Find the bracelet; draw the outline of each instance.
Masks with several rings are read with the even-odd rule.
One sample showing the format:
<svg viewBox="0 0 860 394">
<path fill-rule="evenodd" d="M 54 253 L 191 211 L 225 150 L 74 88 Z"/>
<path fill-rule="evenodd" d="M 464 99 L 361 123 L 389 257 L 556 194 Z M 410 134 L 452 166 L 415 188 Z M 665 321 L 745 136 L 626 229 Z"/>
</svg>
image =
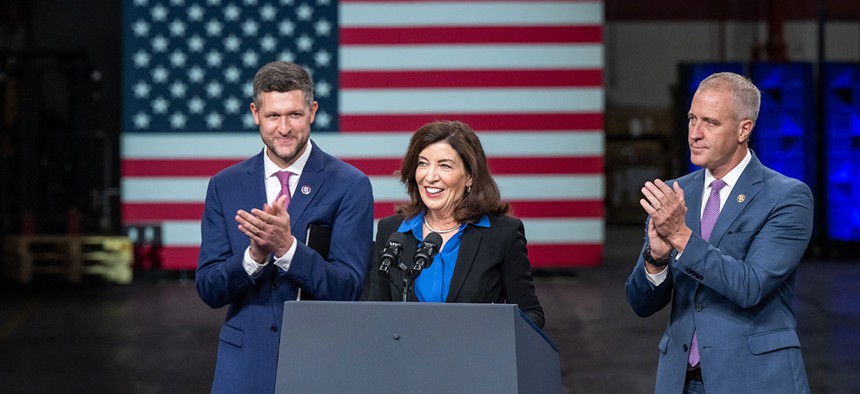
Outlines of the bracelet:
<svg viewBox="0 0 860 394">
<path fill-rule="evenodd" d="M 646 246 L 644 251 L 642 255 L 645 261 L 650 264 L 659 267 L 663 267 L 669 264 L 671 260 L 671 257 L 667 257 L 666 259 L 662 260 L 656 260 L 651 254 L 650 242 Z"/>
</svg>

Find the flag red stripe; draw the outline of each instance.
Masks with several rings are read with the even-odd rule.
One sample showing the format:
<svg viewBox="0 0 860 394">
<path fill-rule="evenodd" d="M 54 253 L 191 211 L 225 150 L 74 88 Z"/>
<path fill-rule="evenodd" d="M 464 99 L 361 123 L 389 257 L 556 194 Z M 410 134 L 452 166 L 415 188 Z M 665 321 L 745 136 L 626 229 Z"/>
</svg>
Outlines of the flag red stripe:
<svg viewBox="0 0 860 394">
<path fill-rule="evenodd" d="M 602 132 L 603 124 L 603 113 L 557 113 L 523 114 L 445 114 L 391 114 L 369 115 L 340 115 L 340 127 L 343 132 L 410 132 L 416 130 L 424 124 L 438 120 L 458 120 L 466 123 L 479 132 L 487 130 L 496 131 L 570 131 L 568 130 Z"/>
<path fill-rule="evenodd" d="M 529 259 L 533 269 L 549 268 L 594 267 L 601 265 L 603 254 L 603 246 L 599 244 L 528 244 Z M 158 254 L 161 260 L 159 264 L 162 270 L 196 270 L 199 248 L 195 246 L 168 246 L 161 248 Z"/>
<path fill-rule="evenodd" d="M 496 175 L 540 174 L 602 174 L 604 169 L 604 160 L 602 156 L 578 156 L 574 157 L 489 157 L 488 162 L 492 173 Z M 122 161 L 122 177 L 210 177 L 219 171 L 242 160 L 238 159 L 126 159 Z M 348 163 L 356 167 L 369 176 L 388 176 L 401 168 L 401 158 L 342 158 Z"/>
<path fill-rule="evenodd" d="M 509 201 L 512 208 L 511 214 L 519 218 L 602 218 L 604 214 L 604 201 L 600 200 L 530 201 L 519 200 L 515 201 Z M 378 219 L 393 215 L 395 212 L 395 206 L 399 202 L 391 201 L 379 201 L 374 204 L 374 216 Z"/>
<path fill-rule="evenodd" d="M 122 219 L 124 224 L 143 223 L 156 221 L 177 220 L 201 220 L 204 209 L 204 201 L 189 203 L 167 203 L 163 202 L 143 203 L 132 203 L 126 202 L 121 204 Z"/>
<path fill-rule="evenodd" d="M 374 28 L 356 27 L 340 29 L 340 45 L 390 45 L 433 44 L 473 44 L 526 43 L 530 44 L 549 43 L 600 43 L 602 39 L 602 25 L 579 25 L 575 26 L 462 26 L 406 27 Z"/>
<path fill-rule="evenodd" d="M 237 158 L 235 159 L 126 159 L 122 160 L 121 176 L 125 177 L 180 177 L 211 176 L 224 169 L 245 159 Z"/>
<path fill-rule="evenodd" d="M 548 268 L 591 267 L 596 267 L 602 265 L 603 251 L 603 244 L 528 244 L 529 259 L 533 269 Z"/>
<path fill-rule="evenodd" d="M 599 218 L 604 216 L 604 202 L 600 200 L 580 200 L 536 201 L 517 200 L 510 202 L 513 210 L 512 214 L 520 218 Z M 121 207 L 123 224 L 129 224 L 155 222 L 169 220 L 200 220 L 204 209 L 203 201 L 190 203 L 123 203 Z M 397 201 L 376 201 L 374 205 L 375 219 L 383 218 L 394 214 L 394 207 Z"/>
<path fill-rule="evenodd" d="M 603 218 L 604 212 L 604 200 L 552 201 L 533 201 L 517 200 L 510 202 L 512 209 L 511 214 L 519 218 Z"/>
<path fill-rule="evenodd" d="M 196 270 L 199 252 L 199 247 L 193 246 L 181 247 L 177 247 L 162 247 L 159 254 L 161 259 L 160 264 L 160 268 L 164 270 Z"/>
<path fill-rule="evenodd" d="M 603 73 L 601 69 L 573 69 L 497 70 L 460 71 L 444 70 L 409 71 L 341 71 L 340 76 L 341 89 L 387 88 L 466 87 L 518 87 L 522 86 L 535 87 L 601 87 L 603 83 Z"/>
</svg>

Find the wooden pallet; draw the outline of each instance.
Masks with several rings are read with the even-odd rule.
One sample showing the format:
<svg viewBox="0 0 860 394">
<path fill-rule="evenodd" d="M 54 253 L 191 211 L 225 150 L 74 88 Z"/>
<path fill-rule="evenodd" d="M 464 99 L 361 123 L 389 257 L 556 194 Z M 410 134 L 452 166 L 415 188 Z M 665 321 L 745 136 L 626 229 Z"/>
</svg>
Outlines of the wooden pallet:
<svg viewBox="0 0 860 394">
<path fill-rule="evenodd" d="M 30 283 L 36 275 L 48 274 L 59 275 L 71 282 L 79 282 L 83 275 L 97 275 L 111 282 L 126 284 L 132 282 L 132 244 L 126 236 L 55 235 L 21 235 L 19 236 L 7 236 L 4 243 L 3 268 L 8 277 L 21 283 Z"/>
</svg>

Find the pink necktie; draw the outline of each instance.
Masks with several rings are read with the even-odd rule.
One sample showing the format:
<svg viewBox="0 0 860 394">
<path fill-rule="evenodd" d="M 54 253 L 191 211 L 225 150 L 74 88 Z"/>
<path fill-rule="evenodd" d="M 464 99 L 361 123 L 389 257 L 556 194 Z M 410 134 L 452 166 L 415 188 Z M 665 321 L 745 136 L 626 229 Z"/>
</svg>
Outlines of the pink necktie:
<svg viewBox="0 0 860 394">
<path fill-rule="evenodd" d="M 701 222 L 701 236 L 704 240 L 708 240 L 711 234 L 720 211 L 720 197 L 719 192 L 727 183 L 719 178 L 711 182 L 711 191 L 703 212 Z M 694 331 L 688 360 L 690 365 L 694 367 L 698 365 L 700 361 L 699 349 L 696 332 Z"/>
<path fill-rule="evenodd" d="M 275 199 L 276 201 L 282 196 L 286 196 L 284 203 L 285 208 L 289 206 L 291 198 L 289 183 L 289 179 L 292 173 L 287 171 L 280 171 L 275 173 L 281 184 L 281 189 Z"/>
</svg>

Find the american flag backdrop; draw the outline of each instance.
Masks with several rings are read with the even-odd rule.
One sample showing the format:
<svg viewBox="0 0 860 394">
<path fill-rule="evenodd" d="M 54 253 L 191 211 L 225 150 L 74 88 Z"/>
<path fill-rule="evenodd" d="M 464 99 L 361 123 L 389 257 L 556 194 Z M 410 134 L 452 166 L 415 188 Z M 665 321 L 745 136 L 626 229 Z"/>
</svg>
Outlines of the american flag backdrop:
<svg viewBox="0 0 860 394">
<path fill-rule="evenodd" d="M 122 219 L 125 225 L 151 224 L 161 227 L 163 269 L 195 269 L 200 238 L 200 221 L 208 179 L 218 171 L 259 152 L 263 147 L 248 107 L 251 100 L 253 75 L 260 66 L 272 60 L 292 60 L 312 71 L 320 107 L 311 136 L 317 146 L 363 170 L 372 179 L 377 219 L 393 214 L 393 205 L 406 197 L 405 190 L 391 173 L 398 169 L 412 131 L 432 120 L 461 120 L 472 126 L 479 134 L 502 194 L 525 225 L 529 254 L 535 268 L 590 266 L 601 264 L 604 237 L 603 30 L 603 3 L 589 0 L 554 1 L 288 0 L 124 0 L 122 165 L 121 178 Z"/>
</svg>

